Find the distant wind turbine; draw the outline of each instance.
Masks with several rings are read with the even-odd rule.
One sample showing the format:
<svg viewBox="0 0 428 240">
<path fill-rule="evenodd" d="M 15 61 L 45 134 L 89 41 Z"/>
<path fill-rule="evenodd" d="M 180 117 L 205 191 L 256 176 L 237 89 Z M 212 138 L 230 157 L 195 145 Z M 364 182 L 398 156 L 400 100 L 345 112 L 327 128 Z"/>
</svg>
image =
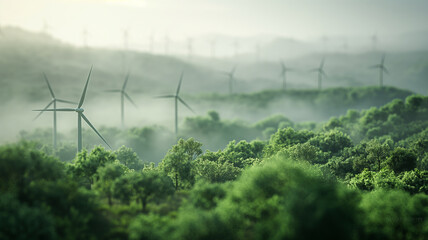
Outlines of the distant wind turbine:
<svg viewBox="0 0 428 240">
<path fill-rule="evenodd" d="M 280 61 L 281 67 L 281 71 L 280 76 L 281 76 L 283 81 L 282 82 L 283 84 L 282 85 L 284 91 L 286 88 L 286 75 L 288 71 L 292 71 L 293 69 L 286 67 L 283 60 Z"/>
<path fill-rule="evenodd" d="M 128 72 L 125 78 L 125 80 L 121 89 L 106 90 L 106 92 L 117 92 L 121 94 L 121 119 L 122 129 L 124 126 L 124 98 L 125 98 L 129 101 L 136 107 L 137 107 L 136 105 L 129 95 L 125 92 L 125 88 L 126 88 L 130 73 Z"/>
<path fill-rule="evenodd" d="M 221 72 L 224 74 L 229 77 L 229 94 L 232 94 L 233 92 L 234 76 L 236 68 L 236 64 L 231 70 L 230 72 Z"/>
<path fill-rule="evenodd" d="M 83 114 L 84 110 L 85 109 L 81 108 L 84 102 L 88 85 L 90 78 L 92 70 L 92 67 L 91 67 L 86 83 L 79 102 L 77 108 L 65 108 L 51 109 L 47 109 L 33 110 L 36 111 L 49 111 L 58 112 L 56 111 L 65 112 L 77 112 L 78 116 L 78 143 L 77 150 L 79 153 L 82 149 L 82 132 L 81 119 L 83 118 L 84 120 L 92 129 L 104 142 L 107 146 L 111 147 L 107 142 L 91 123 L 85 115 Z"/>
<path fill-rule="evenodd" d="M 324 68 L 325 59 L 323 58 L 320 64 L 319 68 L 312 69 L 311 72 L 317 72 L 318 74 L 318 89 L 321 90 L 322 86 L 322 80 L 323 76 L 327 77 L 326 73 L 325 73 L 323 68 Z"/>
<path fill-rule="evenodd" d="M 77 104 L 77 103 L 61 99 L 56 98 L 56 97 L 52 89 L 47 77 L 45 73 L 43 73 L 43 76 L 45 80 L 51 95 L 52 99 L 46 106 L 34 119 L 35 120 L 46 110 L 53 104 L 53 110 L 56 110 L 57 108 L 57 102 L 73 104 Z M 53 114 L 53 148 L 56 149 L 57 145 L 57 122 L 56 111 L 54 111 Z"/>
<path fill-rule="evenodd" d="M 384 64 L 385 58 L 385 54 L 383 54 L 381 60 L 380 64 L 377 64 L 370 67 L 371 68 L 378 68 L 379 70 L 379 82 L 381 88 L 383 85 L 383 74 L 384 72 L 388 74 L 389 72 L 385 66 Z"/>
<path fill-rule="evenodd" d="M 156 97 L 158 98 L 174 98 L 175 100 L 175 133 L 177 137 L 178 135 L 178 101 L 179 101 L 191 111 L 194 113 L 195 113 L 191 107 L 185 102 L 182 99 L 179 95 L 180 90 L 183 78 L 183 72 L 180 77 L 179 83 L 175 95 L 166 95 Z"/>
</svg>

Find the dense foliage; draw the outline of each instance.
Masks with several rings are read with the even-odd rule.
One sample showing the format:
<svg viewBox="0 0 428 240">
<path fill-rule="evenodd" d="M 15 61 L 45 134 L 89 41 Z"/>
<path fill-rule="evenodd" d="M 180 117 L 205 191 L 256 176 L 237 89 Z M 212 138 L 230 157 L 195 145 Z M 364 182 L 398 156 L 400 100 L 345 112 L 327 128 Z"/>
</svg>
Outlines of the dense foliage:
<svg viewBox="0 0 428 240">
<path fill-rule="evenodd" d="M 428 132 L 428 97 L 414 95 L 402 100 L 395 100 L 381 107 L 358 112 L 351 110 L 344 116 L 333 118 L 324 124 L 307 128 L 302 124 L 296 124 L 281 116 L 274 116 L 252 125 L 235 122 L 222 121 L 216 112 L 211 112 L 205 117 L 188 118 L 185 125 L 192 126 L 183 131 L 183 136 L 193 130 L 196 138 L 179 138 L 159 160 L 141 161 L 139 150 L 158 146 L 147 138 L 134 138 L 132 148 L 123 146 L 114 151 L 107 150 L 100 146 L 80 152 L 70 161 L 62 161 L 48 154 L 50 148 L 36 142 L 21 142 L 0 147 L 0 239 L 312 239 L 425 239 L 428 234 Z M 217 151 L 204 150 L 203 141 L 198 141 L 198 136 L 229 136 L 236 137 L 234 129 L 243 128 L 249 138 L 241 141 L 231 141 Z M 128 133 L 146 132 L 140 136 L 156 136 L 156 131 L 149 133 L 153 128 L 131 129 Z"/>
</svg>

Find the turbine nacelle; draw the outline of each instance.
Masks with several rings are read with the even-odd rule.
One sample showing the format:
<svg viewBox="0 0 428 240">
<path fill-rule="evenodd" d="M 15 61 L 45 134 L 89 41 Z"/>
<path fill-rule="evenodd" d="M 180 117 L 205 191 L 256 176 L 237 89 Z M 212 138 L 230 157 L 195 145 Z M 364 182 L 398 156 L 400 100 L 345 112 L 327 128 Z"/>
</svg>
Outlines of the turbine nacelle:
<svg viewBox="0 0 428 240">
<path fill-rule="evenodd" d="M 76 108 L 75 111 L 78 112 L 83 113 L 84 111 L 84 109 L 82 108 Z"/>
</svg>

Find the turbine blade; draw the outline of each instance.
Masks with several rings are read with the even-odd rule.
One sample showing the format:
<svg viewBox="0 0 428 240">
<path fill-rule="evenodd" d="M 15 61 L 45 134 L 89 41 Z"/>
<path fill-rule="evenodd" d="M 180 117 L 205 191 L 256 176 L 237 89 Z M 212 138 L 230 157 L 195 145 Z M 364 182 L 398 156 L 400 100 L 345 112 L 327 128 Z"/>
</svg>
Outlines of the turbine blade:
<svg viewBox="0 0 428 240">
<path fill-rule="evenodd" d="M 126 92 L 123 92 L 125 97 L 137 108 L 137 106 L 131 98 Z"/>
<path fill-rule="evenodd" d="M 77 104 L 77 102 L 74 102 L 61 99 L 56 99 L 56 101 L 64 103 L 75 104 Z"/>
<path fill-rule="evenodd" d="M 321 69 L 317 68 L 316 68 L 309 70 L 309 72 L 317 72 Z"/>
<path fill-rule="evenodd" d="M 87 88 L 90 78 L 92 70 L 92 65 L 86 82 L 81 98 L 78 106 L 79 109 L 82 106 L 84 101 L 87 89 Z"/>
<path fill-rule="evenodd" d="M 368 68 L 375 69 L 373 68 L 378 68 L 381 66 L 377 64 L 375 65 L 373 65 Z"/>
<path fill-rule="evenodd" d="M 126 77 L 125 76 L 125 81 L 122 88 L 122 92 L 123 91 L 125 90 L 129 77 L 130 73 L 128 70 Z"/>
<path fill-rule="evenodd" d="M 45 110 L 46 112 L 46 108 L 47 110 L 49 106 L 53 104 L 52 103 L 55 101 L 53 99 L 51 102 L 47 104 L 45 108 L 41 111 L 40 112 L 33 120 L 33 121 L 37 119 Z M 35 111 L 34 109 L 33 111 Z"/>
<path fill-rule="evenodd" d="M 83 113 L 81 115 L 82 117 L 86 122 L 97 134 L 104 142 L 107 146 L 109 146 L 110 149 L 112 149 L 110 145 L 107 142 L 102 136 L 90 122 Z"/>
<path fill-rule="evenodd" d="M 328 75 L 322 70 L 321 69 L 321 74 L 325 76 L 326 77 L 328 77 Z"/>
<path fill-rule="evenodd" d="M 385 67 L 382 68 L 385 73 L 389 74 L 389 72 L 387 68 Z"/>
<path fill-rule="evenodd" d="M 175 95 L 163 95 L 161 96 L 157 96 L 154 98 L 175 98 Z"/>
<path fill-rule="evenodd" d="M 178 95 L 180 90 L 183 77 L 184 72 L 182 72 L 180 78 L 176 93 L 177 97 Z"/>
<path fill-rule="evenodd" d="M 191 111 L 194 113 L 195 113 L 193 109 L 179 97 L 178 96 L 178 100 L 184 105 Z"/>
<path fill-rule="evenodd" d="M 52 98 L 56 98 L 55 97 L 54 93 L 51 87 L 47 77 L 45 73 L 43 71 L 43 75 L 45 80 L 47 84 L 52 97 Z"/>
<path fill-rule="evenodd" d="M 115 90 L 111 89 L 113 90 L 106 90 L 103 92 L 122 92 L 122 90 Z"/>
<path fill-rule="evenodd" d="M 385 54 L 383 54 L 382 57 L 381 61 L 381 65 L 383 65 L 385 60 Z"/>
<path fill-rule="evenodd" d="M 71 108 L 59 108 L 55 109 L 37 109 L 32 111 L 71 111 L 73 112 L 77 109 Z"/>
</svg>

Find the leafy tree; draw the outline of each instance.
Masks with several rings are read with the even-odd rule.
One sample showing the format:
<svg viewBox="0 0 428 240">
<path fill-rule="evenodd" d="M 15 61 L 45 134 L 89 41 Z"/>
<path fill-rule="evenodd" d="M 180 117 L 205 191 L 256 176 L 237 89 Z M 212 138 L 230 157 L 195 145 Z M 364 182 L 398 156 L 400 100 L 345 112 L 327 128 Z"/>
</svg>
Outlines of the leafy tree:
<svg viewBox="0 0 428 240">
<path fill-rule="evenodd" d="M 374 191 L 363 195 L 360 205 L 364 213 L 361 221 L 364 226 L 365 232 L 364 238 L 369 239 L 424 239 L 428 233 L 428 228 L 426 227 L 428 223 L 428 197 L 425 195 L 416 195 L 412 197 L 407 193 L 400 191 Z"/>
<path fill-rule="evenodd" d="M 36 207 L 31 207 L 26 204 L 19 203 L 19 200 L 10 194 L 6 194 L 0 193 L 0 239 L 15 239 L 19 240 L 34 239 L 46 240 L 53 239 L 57 239 L 53 218 L 45 209 Z"/>
<path fill-rule="evenodd" d="M 122 176 L 127 170 L 126 166 L 116 162 L 112 162 L 114 163 L 108 163 L 104 166 L 98 168 L 97 172 L 98 178 L 96 182 L 95 181 L 95 186 L 94 188 L 100 192 L 105 196 L 106 196 L 108 200 L 108 204 L 111 206 L 112 205 L 113 189 L 114 184 L 116 180 Z"/>
<path fill-rule="evenodd" d="M 351 147 L 352 145 L 351 139 L 345 134 L 337 130 L 331 130 L 331 131 L 324 133 L 322 133 L 316 136 L 312 137 L 309 141 L 310 144 L 319 147 L 323 152 L 327 152 L 332 154 L 333 156 L 341 152 L 344 148 Z"/>
<path fill-rule="evenodd" d="M 417 158 L 415 154 L 410 150 L 404 148 L 398 147 L 393 150 L 390 157 L 388 158 L 387 163 L 388 167 L 397 173 L 414 169 L 416 166 L 416 160 Z"/>
<path fill-rule="evenodd" d="M 206 210 L 212 209 L 216 207 L 218 202 L 226 196 L 225 186 L 217 183 L 210 183 L 203 181 L 198 181 L 195 185 L 193 189 L 191 190 L 189 198 L 193 206 L 199 208 Z"/>
<path fill-rule="evenodd" d="M 428 194 L 428 171 L 420 171 L 419 169 L 415 169 L 411 171 L 407 171 L 402 175 L 401 179 L 404 185 L 403 189 L 412 194 L 421 193 L 423 193 Z"/>
<path fill-rule="evenodd" d="M 201 160 L 197 160 L 194 165 L 195 173 L 198 178 L 206 180 L 210 182 L 224 182 L 234 180 L 239 176 L 241 172 L 240 168 L 236 167 L 231 163 L 227 161 L 217 161 Z"/>
<path fill-rule="evenodd" d="M 310 163 L 325 163 L 325 159 L 323 155 L 323 154 L 319 148 L 312 145 L 307 142 L 308 143 L 300 144 L 300 143 L 288 148 L 285 151 L 287 155 L 290 159 L 295 160 L 299 160 L 306 161 Z"/>
<path fill-rule="evenodd" d="M 85 149 L 78 153 L 77 157 L 74 161 L 74 164 L 69 167 L 73 175 L 78 178 L 80 177 L 86 180 L 86 187 L 90 188 L 94 181 L 94 177 L 99 167 L 101 167 L 108 163 L 113 162 L 116 158 L 115 154 L 110 151 L 105 150 L 102 146 L 96 146 L 89 155 L 86 149 Z"/>
<path fill-rule="evenodd" d="M 167 176 L 158 171 L 145 171 L 141 173 L 136 172 L 130 173 L 130 181 L 132 185 L 135 195 L 140 202 L 141 200 L 142 208 L 143 212 L 146 212 L 146 207 L 149 200 L 156 199 L 160 199 L 167 196 L 172 194 L 174 192 L 174 188 L 171 179 Z"/>
<path fill-rule="evenodd" d="M 279 129 L 274 135 L 272 135 L 268 145 L 266 147 L 265 152 L 267 156 L 271 156 L 275 154 L 282 149 L 292 146 L 299 143 L 304 143 L 306 142 L 315 135 L 313 132 L 307 131 L 297 131 L 291 128 L 287 128 L 283 129 Z"/>
<path fill-rule="evenodd" d="M 373 163 L 377 165 L 377 170 L 380 171 L 381 167 L 381 163 L 386 160 L 386 159 L 389 155 L 390 149 L 389 145 L 386 143 L 381 144 L 377 139 L 373 139 L 375 140 L 372 140 L 367 143 L 366 152 L 368 153 L 367 158 L 368 162 Z"/>
<path fill-rule="evenodd" d="M 129 240 L 159 240 L 166 239 L 170 238 L 170 226 L 172 219 L 169 217 L 162 216 L 151 213 L 147 214 L 141 214 L 134 218 L 129 227 Z"/>
<path fill-rule="evenodd" d="M 123 203 L 129 205 L 132 198 L 135 194 L 132 183 L 132 171 L 131 174 L 125 174 L 116 179 L 113 183 L 112 189 L 113 195 L 114 198 L 118 199 Z"/>
<path fill-rule="evenodd" d="M 114 152 L 118 160 L 123 164 L 130 169 L 139 170 L 141 170 L 144 166 L 143 162 L 139 159 L 136 153 L 130 148 L 123 146 L 122 145 L 119 149 Z"/>
<path fill-rule="evenodd" d="M 177 144 L 172 147 L 168 152 L 165 157 L 162 161 L 160 168 L 166 173 L 170 175 L 174 179 L 175 185 L 175 189 L 178 190 L 179 186 L 179 181 L 183 183 L 185 181 L 191 184 L 193 183 L 194 177 L 192 170 L 192 163 L 202 152 L 201 148 L 202 144 L 196 141 L 192 137 L 187 140 L 180 139 Z"/>
<path fill-rule="evenodd" d="M 265 144 L 260 141 L 253 141 L 249 143 L 243 140 L 238 143 L 234 140 L 235 141 L 231 141 L 223 151 L 224 155 L 224 160 L 231 162 L 235 167 L 242 168 L 249 167 L 247 159 L 256 159 L 262 157 L 263 151 Z"/>
<path fill-rule="evenodd" d="M 217 209 L 227 222 L 228 229 L 233 229 L 235 239 L 310 239 L 314 238 L 327 239 L 355 239 L 358 233 L 357 212 L 358 198 L 356 194 L 332 182 L 328 182 L 323 179 L 321 172 L 303 163 L 290 162 L 285 159 L 276 159 L 266 163 L 261 167 L 248 169 L 233 185 L 228 192 L 224 201 L 219 202 Z"/>
<path fill-rule="evenodd" d="M 58 159 L 48 156 L 39 150 L 35 150 L 33 144 L 26 142 L 19 142 L 21 143 L 2 146 L 0 148 L 0 192 L 5 192 L 18 193 L 23 191 L 34 181 L 46 180 L 47 181 L 55 181 L 60 179 L 65 176 L 64 164 L 58 161 Z"/>
</svg>

